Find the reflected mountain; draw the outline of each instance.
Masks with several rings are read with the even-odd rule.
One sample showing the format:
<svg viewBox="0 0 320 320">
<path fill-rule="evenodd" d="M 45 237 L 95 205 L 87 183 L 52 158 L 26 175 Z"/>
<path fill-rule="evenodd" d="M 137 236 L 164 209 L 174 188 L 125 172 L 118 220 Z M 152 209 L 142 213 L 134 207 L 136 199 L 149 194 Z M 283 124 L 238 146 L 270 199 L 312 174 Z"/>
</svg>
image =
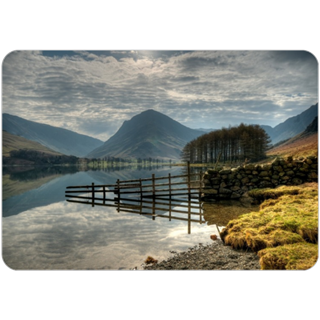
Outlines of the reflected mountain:
<svg viewBox="0 0 320 320">
<path fill-rule="evenodd" d="M 100 184 L 111 184 L 115 183 L 117 179 L 125 179 L 150 177 L 153 172 L 158 176 L 166 175 L 170 172 L 178 173 L 181 167 L 164 167 L 146 168 L 131 170 L 127 168 L 108 168 L 101 170 L 78 171 L 77 167 L 51 167 L 49 168 L 39 168 L 26 171 L 20 171 L 12 172 L 7 171 L 3 178 L 3 210 L 2 215 L 5 217 L 16 215 L 24 211 L 41 206 L 45 206 L 54 203 L 65 200 L 64 193 L 67 186 L 74 185 L 90 185 L 91 183 Z"/>
</svg>

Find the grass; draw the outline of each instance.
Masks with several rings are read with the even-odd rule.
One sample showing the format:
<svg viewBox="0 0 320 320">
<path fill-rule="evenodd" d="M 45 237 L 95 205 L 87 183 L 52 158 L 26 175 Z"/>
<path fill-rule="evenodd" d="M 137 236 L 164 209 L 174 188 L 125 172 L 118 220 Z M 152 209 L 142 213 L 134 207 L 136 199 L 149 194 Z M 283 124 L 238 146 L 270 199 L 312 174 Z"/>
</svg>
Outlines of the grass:
<svg viewBox="0 0 320 320">
<path fill-rule="evenodd" d="M 267 156 L 279 156 L 283 157 L 290 156 L 297 157 L 318 156 L 318 133 L 313 134 L 309 135 L 299 138 L 299 135 L 293 138 L 278 146 L 267 151 Z"/>
<path fill-rule="evenodd" d="M 259 212 L 253 212 L 242 215 L 237 219 L 230 221 L 226 227 L 222 230 L 221 235 L 225 243 L 237 249 L 244 249 L 249 248 L 257 253 L 260 257 L 260 264 L 262 269 L 307 269 L 313 266 L 318 257 L 317 251 L 318 245 L 318 183 L 307 183 L 303 185 L 292 187 L 284 186 L 274 189 L 263 189 L 251 191 L 251 196 L 265 200 L 261 203 Z"/>
<path fill-rule="evenodd" d="M 26 139 L 22 137 L 11 134 L 5 131 L 2 131 L 2 150 L 3 156 L 9 157 L 11 151 L 16 150 L 22 149 L 33 150 L 46 153 L 52 155 L 61 155 L 61 154 L 46 147 L 37 142 Z"/>
<path fill-rule="evenodd" d="M 287 187 L 281 186 L 277 188 L 253 189 L 248 192 L 249 196 L 259 201 L 263 201 L 267 199 L 276 199 L 284 195 L 297 195 L 302 187 L 297 187 L 295 186 L 291 187 Z"/>
<path fill-rule="evenodd" d="M 306 270 L 314 266 L 317 261 L 318 253 L 318 245 L 309 243 L 293 243 L 295 244 L 281 246 L 274 248 L 262 250 L 258 253 L 262 265 L 262 269 L 267 270 L 273 269 L 300 270 Z"/>
</svg>

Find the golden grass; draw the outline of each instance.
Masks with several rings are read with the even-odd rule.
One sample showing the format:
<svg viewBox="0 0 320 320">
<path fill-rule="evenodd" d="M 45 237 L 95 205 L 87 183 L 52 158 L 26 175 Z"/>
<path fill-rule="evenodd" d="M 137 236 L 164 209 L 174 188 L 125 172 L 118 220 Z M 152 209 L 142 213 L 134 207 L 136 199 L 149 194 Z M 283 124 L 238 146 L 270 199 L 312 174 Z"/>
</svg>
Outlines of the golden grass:
<svg viewBox="0 0 320 320">
<path fill-rule="evenodd" d="M 314 266 L 317 261 L 318 257 L 318 245 L 304 242 L 280 246 L 275 248 L 271 248 L 262 250 L 258 252 L 260 259 L 260 265 L 263 270 L 274 270 L 278 269 L 293 270 L 306 270 Z"/>
<path fill-rule="evenodd" d="M 274 269 L 283 268 L 296 268 L 304 266 L 302 261 L 293 265 L 293 262 L 283 264 L 284 258 L 279 256 L 278 260 L 274 257 L 278 254 L 287 252 L 286 262 L 295 259 L 291 249 L 290 245 L 296 244 L 297 248 L 309 243 L 318 244 L 318 183 L 307 183 L 298 187 L 291 187 L 283 186 L 273 190 L 273 194 L 270 189 L 262 189 L 258 192 L 254 192 L 253 195 L 266 198 L 271 197 L 260 204 L 260 212 L 253 212 L 242 215 L 237 219 L 230 221 L 226 227 L 221 232 L 221 236 L 225 243 L 237 249 L 249 248 L 256 252 L 263 250 L 261 264 L 262 268 L 268 268 L 272 265 Z M 287 251 L 273 250 L 279 247 L 285 247 Z M 279 260 L 279 265 L 274 265 L 274 263 Z M 272 249 L 269 255 L 269 249 Z"/>
<path fill-rule="evenodd" d="M 317 156 L 318 154 L 318 133 L 315 133 L 308 136 L 303 137 L 299 138 L 295 137 L 283 144 L 267 151 L 267 156 L 279 156 L 283 157 L 290 156 L 298 157 Z"/>
<path fill-rule="evenodd" d="M 292 186 L 289 187 L 285 186 L 280 186 L 276 188 L 252 189 L 248 193 L 249 196 L 255 199 L 260 201 L 268 199 L 276 199 L 284 195 L 295 195 L 299 193 L 300 187 Z"/>
<path fill-rule="evenodd" d="M 2 152 L 3 156 L 9 157 L 11 151 L 16 150 L 22 149 L 38 151 L 39 152 L 43 152 L 52 155 L 61 155 L 61 154 L 46 147 L 37 142 L 26 139 L 22 137 L 11 134 L 5 131 L 2 131 Z"/>
</svg>

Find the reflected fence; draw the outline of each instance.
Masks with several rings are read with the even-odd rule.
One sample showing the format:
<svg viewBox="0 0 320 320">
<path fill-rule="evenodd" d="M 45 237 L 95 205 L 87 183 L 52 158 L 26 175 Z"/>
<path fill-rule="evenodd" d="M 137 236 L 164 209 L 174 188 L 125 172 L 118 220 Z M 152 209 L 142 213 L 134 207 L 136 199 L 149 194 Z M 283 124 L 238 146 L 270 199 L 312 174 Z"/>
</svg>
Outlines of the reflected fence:
<svg viewBox="0 0 320 320">
<path fill-rule="evenodd" d="M 204 223 L 201 201 L 202 185 L 202 172 L 192 174 L 190 171 L 190 165 L 188 162 L 186 174 L 172 176 L 169 172 L 168 176 L 156 177 L 153 173 L 152 177 L 148 178 L 120 181 L 119 178 L 115 184 L 103 185 L 98 185 L 94 184 L 82 186 L 68 186 L 65 195 L 67 202 L 79 203 L 93 206 L 99 206 L 114 207 L 119 212 L 127 212 L 141 215 L 150 216 L 154 221 L 156 217 L 172 220 L 180 220 L 188 222 L 188 233 L 191 234 L 191 223 Z"/>
</svg>

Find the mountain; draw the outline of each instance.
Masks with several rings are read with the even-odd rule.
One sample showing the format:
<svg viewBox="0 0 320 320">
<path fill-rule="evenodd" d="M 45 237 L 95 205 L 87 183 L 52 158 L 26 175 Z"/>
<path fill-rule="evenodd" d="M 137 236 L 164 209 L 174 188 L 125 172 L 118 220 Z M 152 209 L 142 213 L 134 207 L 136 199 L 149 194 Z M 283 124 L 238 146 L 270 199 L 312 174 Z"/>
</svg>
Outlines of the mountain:
<svg viewBox="0 0 320 320">
<path fill-rule="evenodd" d="M 269 126 L 261 126 L 266 132 L 270 137 L 273 145 L 281 141 L 283 141 L 295 136 L 300 133 L 303 132 L 318 114 L 318 103 L 317 103 L 298 115 L 287 119 L 287 120 L 279 124 L 273 128 Z"/>
<path fill-rule="evenodd" d="M 125 121 L 118 131 L 108 140 L 101 146 L 89 153 L 86 157 L 93 158 L 100 158 L 108 156 L 127 158 L 143 158 L 172 159 L 180 159 L 180 155 L 183 148 L 188 142 L 203 134 L 203 131 L 191 129 L 163 114 L 153 110 L 147 110 L 135 116 L 130 121 Z"/>
<path fill-rule="evenodd" d="M 22 149 L 29 150 L 37 151 L 53 155 L 61 155 L 61 154 L 46 147 L 37 142 L 29 140 L 19 136 L 11 134 L 5 131 L 2 131 L 2 152 L 3 156 L 9 157 L 11 151 L 16 150 Z"/>
<path fill-rule="evenodd" d="M 314 118 L 314 119 L 308 126 L 303 133 L 306 135 L 309 135 L 307 134 L 318 132 L 318 116 Z"/>
<path fill-rule="evenodd" d="M 65 129 L 56 127 L 27 120 L 19 117 L 4 113 L 3 116 L 3 130 L 4 130 L 12 134 L 20 136 L 30 140 L 38 142 L 44 146 L 48 147 L 48 148 L 66 155 L 72 155 L 82 157 L 89 153 L 89 152 L 103 144 L 103 142 L 97 139 Z"/>
<path fill-rule="evenodd" d="M 315 117 L 314 119 L 304 131 L 293 137 L 275 146 L 271 149 L 267 151 L 267 155 L 271 155 L 286 156 L 290 155 L 295 157 L 318 156 L 318 117 Z"/>
</svg>

